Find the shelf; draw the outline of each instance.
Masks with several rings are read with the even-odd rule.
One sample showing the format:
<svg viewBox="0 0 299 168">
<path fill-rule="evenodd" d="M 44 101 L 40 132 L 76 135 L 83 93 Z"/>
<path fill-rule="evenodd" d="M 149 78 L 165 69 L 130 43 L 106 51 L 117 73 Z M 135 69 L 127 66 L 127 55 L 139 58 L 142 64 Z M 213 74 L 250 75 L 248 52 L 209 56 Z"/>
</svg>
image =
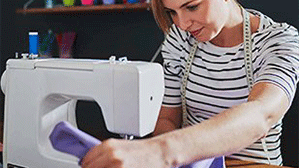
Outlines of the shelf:
<svg viewBox="0 0 299 168">
<path fill-rule="evenodd" d="M 126 11 L 124 12 L 133 11 L 142 11 L 149 10 L 150 6 L 150 4 L 146 3 L 139 3 L 135 4 L 119 4 L 107 5 L 103 5 L 81 6 L 65 7 L 45 8 L 30 8 L 23 10 L 25 9 L 17 9 L 16 12 L 18 14 L 58 14 L 77 13 L 85 13 L 87 12 L 92 13 L 97 12 L 112 11 L 110 12 L 117 11 Z"/>
</svg>

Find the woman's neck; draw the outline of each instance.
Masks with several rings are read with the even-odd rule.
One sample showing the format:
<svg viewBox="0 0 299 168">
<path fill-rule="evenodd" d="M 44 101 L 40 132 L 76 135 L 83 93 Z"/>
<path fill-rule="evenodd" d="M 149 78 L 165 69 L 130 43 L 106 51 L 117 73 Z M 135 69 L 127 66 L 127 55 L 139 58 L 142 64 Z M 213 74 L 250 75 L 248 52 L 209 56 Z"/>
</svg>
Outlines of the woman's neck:
<svg viewBox="0 0 299 168">
<path fill-rule="evenodd" d="M 229 11 L 231 11 L 226 23 L 218 35 L 210 41 L 213 44 L 217 46 L 224 47 L 232 47 L 237 45 L 243 42 L 243 18 L 242 11 L 238 4 L 234 2 L 230 5 L 231 10 Z"/>
</svg>

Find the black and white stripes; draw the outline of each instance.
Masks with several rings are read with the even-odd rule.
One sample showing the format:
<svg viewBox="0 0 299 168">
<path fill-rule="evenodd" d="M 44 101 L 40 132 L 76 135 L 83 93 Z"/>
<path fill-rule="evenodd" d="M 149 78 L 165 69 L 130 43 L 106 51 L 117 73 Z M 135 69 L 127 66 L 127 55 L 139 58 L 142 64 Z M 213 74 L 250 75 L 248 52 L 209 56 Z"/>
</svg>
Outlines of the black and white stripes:
<svg viewBox="0 0 299 168">
<path fill-rule="evenodd" d="M 186 94 L 188 114 L 188 121 L 190 125 L 196 124 L 217 114 L 228 108 L 238 104 L 246 102 L 249 94 L 244 66 L 244 54 L 243 43 L 233 47 L 225 48 L 216 46 L 209 42 L 199 43 L 194 59 L 188 79 Z M 273 83 L 282 88 L 288 96 L 290 103 L 294 96 L 298 80 L 299 64 L 299 40 L 297 30 L 293 27 L 286 24 L 276 23 L 266 16 L 254 10 L 248 10 L 261 18 L 260 25 L 258 31 L 252 35 L 252 56 L 254 81 L 255 83 L 264 81 Z M 163 102 L 164 106 L 176 107 L 181 106 L 180 87 L 181 89 L 181 78 L 183 75 L 185 63 L 195 39 L 187 32 L 182 31 L 177 26 L 173 25 L 162 47 L 162 53 L 164 61 L 165 79 L 165 94 Z M 281 121 L 272 127 L 267 136 L 266 141 L 272 164 L 281 164 L 282 160 L 280 153 L 280 149 Z M 267 159 L 264 152 L 260 140 L 247 148 L 233 155 L 233 157 L 267 163 Z"/>
</svg>

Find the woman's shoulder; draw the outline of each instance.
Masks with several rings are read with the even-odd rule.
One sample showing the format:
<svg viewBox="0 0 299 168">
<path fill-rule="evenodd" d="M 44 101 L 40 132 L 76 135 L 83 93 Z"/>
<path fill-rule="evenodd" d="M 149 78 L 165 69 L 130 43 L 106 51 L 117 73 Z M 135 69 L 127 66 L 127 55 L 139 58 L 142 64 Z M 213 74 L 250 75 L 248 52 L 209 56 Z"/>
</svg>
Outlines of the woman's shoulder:
<svg viewBox="0 0 299 168">
<path fill-rule="evenodd" d="M 292 37 L 298 38 L 298 30 L 293 26 L 287 23 L 283 22 L 279 22 L 275 21 L 271 18 L 264 14 L 258 11 L 251 9 L 247 9 L 248 11 L 257 16 L 261 19 L 260 20 L 259 26 L 257 32 L 253 34 L 253 38 L 258 37 L 263 37 L 264 40 L 271 38 L 275 39 L 276 38 L 289 37 L 293 36 Z M 263 35 L 267 35 L 266 37 Z"/>
</svg>

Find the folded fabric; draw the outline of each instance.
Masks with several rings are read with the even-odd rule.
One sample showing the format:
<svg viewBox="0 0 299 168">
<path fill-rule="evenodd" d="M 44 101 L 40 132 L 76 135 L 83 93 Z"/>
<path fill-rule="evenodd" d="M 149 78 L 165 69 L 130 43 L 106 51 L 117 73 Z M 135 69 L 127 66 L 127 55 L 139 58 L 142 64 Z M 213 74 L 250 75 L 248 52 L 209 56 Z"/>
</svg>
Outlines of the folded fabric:
<svg viewBox="0 0 299 168">
<path fill-rule="evenodd" d="M 73 155 L 79 158 L 79 165 L 81 165 L 81 162 L 84 157 L 91 148 L 101 143 L 101 141 L 82 131 L 74 127 L 66 121 L 61 121 L 63 122 L 58 123 L 53 130 L 49 138 L 52 144 L 53 148 L 59 151 Z"/>
</svg>

